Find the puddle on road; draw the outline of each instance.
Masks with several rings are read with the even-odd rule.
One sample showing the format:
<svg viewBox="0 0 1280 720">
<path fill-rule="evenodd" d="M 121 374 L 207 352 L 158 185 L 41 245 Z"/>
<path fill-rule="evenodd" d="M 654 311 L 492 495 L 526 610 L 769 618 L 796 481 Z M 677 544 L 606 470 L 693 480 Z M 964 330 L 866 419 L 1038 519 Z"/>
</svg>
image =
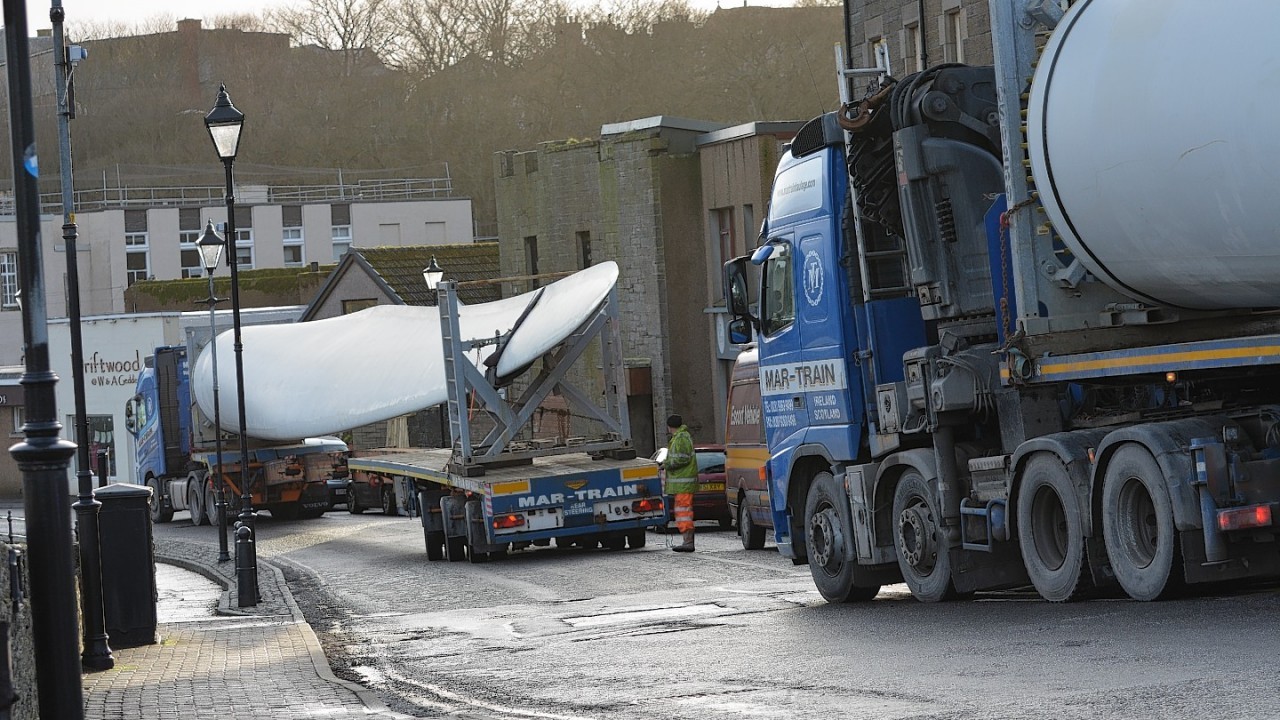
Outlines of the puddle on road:
<svg viewBox="0 0 1280 720">
<path fill-rule="evenodd" d="M 354 666 L 349 669 L 359 675 L 361 684 L 372 687 L 375 687 L 387 683 L 387 676 L 378 669 L 366 666 Z"/>
<path fill-rule="evenodd" d="M 642 622 L 663 621 L 703 616 L 718 615 L 735 611 L 716 604 L 701 604 L 688 606 L 619 612 L 585 616 L 563 618 L 564 622 L 576 628 L 598 627 L 612 624 Z"/>
</svg>

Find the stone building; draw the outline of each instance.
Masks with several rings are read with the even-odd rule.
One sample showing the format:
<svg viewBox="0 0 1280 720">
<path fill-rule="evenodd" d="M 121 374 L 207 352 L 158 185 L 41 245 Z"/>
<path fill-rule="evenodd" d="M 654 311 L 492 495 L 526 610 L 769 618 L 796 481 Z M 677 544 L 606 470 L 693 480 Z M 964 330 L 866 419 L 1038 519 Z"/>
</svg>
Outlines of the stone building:
<svg viewBox="0 0 1280 720">
<path fill-rule="evenodd" d="M 720 283 L 722 262 L 754 246 L 781 146 L 800 123 L 756 123 L 730 128 L 714 123 L 661 116 L 602 126 L 599 138 L 541 143 L 535 151 L 509 151 L 496 155 L 496 189 L 503 274 L 507 276 L 576 270 L 602 260 L 617 260 L 630 419 L 636 450 L 645 456 L 666 442 L 665 417 L 673 411 L 682 414 L 698 442 L 721 442 L 728 368 L 739 349 L 726 343 Z"/>
<path fill-rule="evenodd" d="M 876 67 L 878 55 L 887 60 L 890 74 L 899 78 L 934 65 L 959 62 L 974 65 L 987 65 L 993 62 L 988 0 L 855 0 L 849 3 L 846 40 L 851 64 L 856 67 Z"/>
</svg>

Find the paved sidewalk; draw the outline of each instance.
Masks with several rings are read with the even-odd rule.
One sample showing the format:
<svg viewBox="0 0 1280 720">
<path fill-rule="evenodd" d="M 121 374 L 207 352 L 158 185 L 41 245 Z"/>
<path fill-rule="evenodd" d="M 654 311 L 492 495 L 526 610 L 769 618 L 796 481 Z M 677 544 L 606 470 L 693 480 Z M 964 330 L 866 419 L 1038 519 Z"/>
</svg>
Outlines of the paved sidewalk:
<svg viewBox="0 0 1280 720">
<path fill-rule="evenodd" d="M 163 602 L 159 607 L 161 644 L 113 650 L 115 668 L 83 675 L 87 720 L 161 719 L 166 718 L 234 720 L 287 720 L 303 718 L 409 720 L 410 716 L 390 711 L 371 691 L 333 676 L 317 638 L 291 596 L 280 569 L 259 557 L 259 585 L 263 601 L 253 608 L 235 608 L 234 562 L 217 563 L 207 546 L 168 539 L 156 547 L 157 560 L 203 574 L 223 587 L 216 614 L 204 619 L 166 622 Z"/>
</svg>

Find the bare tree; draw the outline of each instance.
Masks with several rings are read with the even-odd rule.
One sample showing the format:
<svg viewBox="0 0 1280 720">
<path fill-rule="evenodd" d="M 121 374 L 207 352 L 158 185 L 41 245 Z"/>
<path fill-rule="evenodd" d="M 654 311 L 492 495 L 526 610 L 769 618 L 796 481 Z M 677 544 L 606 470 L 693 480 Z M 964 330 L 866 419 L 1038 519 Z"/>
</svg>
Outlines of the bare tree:
<svg viewBox="0 0 1280 720">
<path fill-rule="evenodd" d="M 273 30 L 289 34 L 298 45 L 316 45 L 323 49 L 344 53 L 345 74 L 350 75 L 372 55 L 376 57 L 377 49 L 385 46 L 395 30 L 387 13 L 389 2 L 385 0 L 306 0 L 304 4 L 284 6 L 264 12 L 264 25 Z"/>
</svg>

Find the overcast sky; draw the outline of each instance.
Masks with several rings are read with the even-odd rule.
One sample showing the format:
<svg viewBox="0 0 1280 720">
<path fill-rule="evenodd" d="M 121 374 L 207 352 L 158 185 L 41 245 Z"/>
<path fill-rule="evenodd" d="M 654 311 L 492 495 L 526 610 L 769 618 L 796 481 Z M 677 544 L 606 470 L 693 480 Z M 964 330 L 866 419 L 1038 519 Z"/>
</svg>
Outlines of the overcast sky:
<svg viewBox="0 0 1280 720">
<path fill-rule="evenodd" d="M 62 0 L 62 6 L 66 12 L 66 22 L 87 21 L 93 22 L 116 21 L 130 25 L 160 14 L 171 14 L 175 19 L 201 18 L 231 13 L 256 12 L 265 7 L 290 3 L 271 0 Z M 33 35 L 36 29 L 50 27 L 49 12 L 52 3 L 47 0 L 27 0 L 28 24 Z M 706 10 L 714 9 L 718 2 L 723 6 L 739 6 L 744 0 L 689 0 L 692 6 Z M 790 0 L 745 0 L 749 5 L 791 5 Z M 597 4 L 584 0 L 578 0 L 582 5 Z"/>
</svg>

